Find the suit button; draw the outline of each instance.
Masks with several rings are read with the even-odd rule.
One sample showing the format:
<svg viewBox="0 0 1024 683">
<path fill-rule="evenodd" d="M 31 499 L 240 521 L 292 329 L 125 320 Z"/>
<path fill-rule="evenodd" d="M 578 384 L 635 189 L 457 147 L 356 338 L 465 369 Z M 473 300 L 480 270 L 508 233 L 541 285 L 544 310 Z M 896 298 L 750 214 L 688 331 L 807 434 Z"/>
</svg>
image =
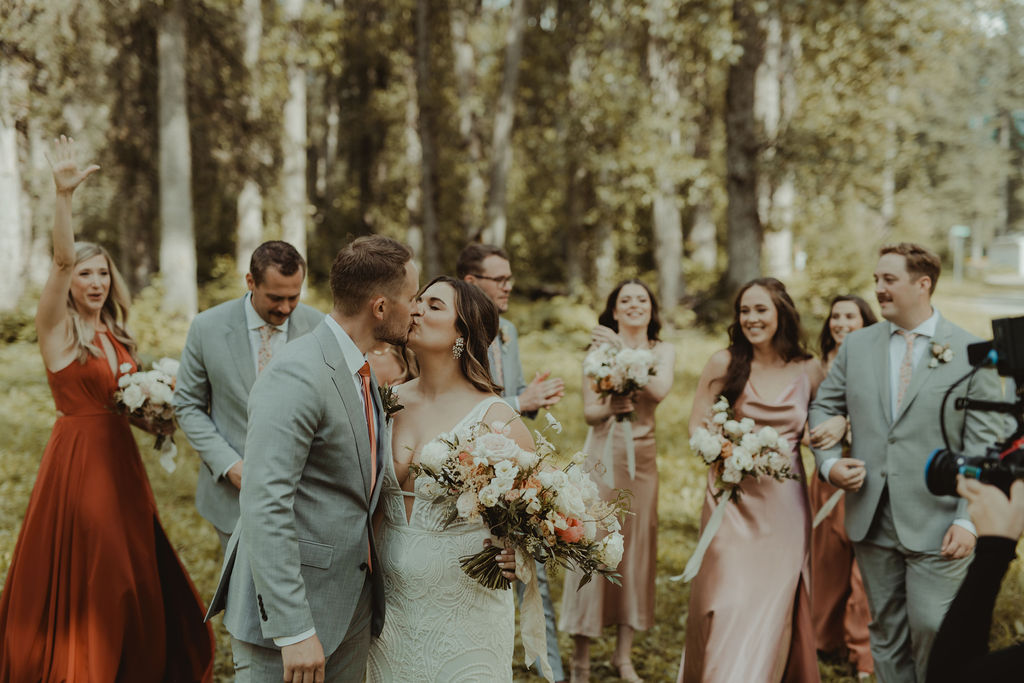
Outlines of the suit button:
<svg viewBox="0 0 1024 683">
<path fill-rule="evenodd" d="M 885 478 L 887 474 L 886 470 L 885 469 L 881 469 L 879 472 L 879 476 L 883 478 Z"/>
<path fill-rule="evenodd" d="M 366 571 L 369 565 L 365 562 L 363 562 L 359 565 L 358 569 L 362 571 Z"/>
<path fill-rule="evenodd" d="M 896 437 L 894 436 L 890 436 L 888 439 L 888 443 L 890 444 L 894 444 L 896 441 Z"/>
</svg>

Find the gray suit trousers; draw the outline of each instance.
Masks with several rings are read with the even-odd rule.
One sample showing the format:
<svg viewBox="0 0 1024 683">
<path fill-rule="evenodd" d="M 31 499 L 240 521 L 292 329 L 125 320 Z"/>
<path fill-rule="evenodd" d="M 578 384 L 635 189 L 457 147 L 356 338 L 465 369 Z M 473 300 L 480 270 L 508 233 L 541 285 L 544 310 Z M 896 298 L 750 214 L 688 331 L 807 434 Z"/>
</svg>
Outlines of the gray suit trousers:
<svg viewBox="0 0 1024 683">
<path fill-rule="evenodd" d="M 861 569 L 872 619 L 869 629 L 876 676 L 881 683 L 925 683 L 928 659 L 934 639 L 943 619 L 965 576 L 971 561 L 971 556 L 957 560 L 946 559 L 937 552 L 913 552 L 899 543 L 886 491 L 867 535 L 862 541 L 853 543 L 857 562 Z"/>
</svg>

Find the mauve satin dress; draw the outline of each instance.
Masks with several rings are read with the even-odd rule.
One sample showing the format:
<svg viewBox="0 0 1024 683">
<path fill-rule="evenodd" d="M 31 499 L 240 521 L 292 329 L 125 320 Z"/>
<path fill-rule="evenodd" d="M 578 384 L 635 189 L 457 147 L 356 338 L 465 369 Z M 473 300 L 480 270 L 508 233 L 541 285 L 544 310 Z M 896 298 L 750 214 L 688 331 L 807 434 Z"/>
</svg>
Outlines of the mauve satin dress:
<svg viewBox="0 0 1024 683">
<path fill-rule="evenodd" d="M 742 497 L 728 506 L 719 531 L 707 551 L 700 570 L 691 587 L 684 653 L 678 680 L 683 683 L 736 683 L 819 682 L 819 677 L 809 599 L 809 553 L 810 515 L 803 468 L 797 447 L 807 418 L 812 383 L 805 371 L 794 378 L 779 396 L 770 400 L 760 397 L 749 381 L 735 403 L 734 416 L 753 418 L 758 428 L 771 425 L 793 445 L 792 468 L 800 480 L 747 479 L 741 484 Z M 713 474 L 709 471 L 702 517 L 702 530 L 718 502 L 714 500 Z"/>
</svg>

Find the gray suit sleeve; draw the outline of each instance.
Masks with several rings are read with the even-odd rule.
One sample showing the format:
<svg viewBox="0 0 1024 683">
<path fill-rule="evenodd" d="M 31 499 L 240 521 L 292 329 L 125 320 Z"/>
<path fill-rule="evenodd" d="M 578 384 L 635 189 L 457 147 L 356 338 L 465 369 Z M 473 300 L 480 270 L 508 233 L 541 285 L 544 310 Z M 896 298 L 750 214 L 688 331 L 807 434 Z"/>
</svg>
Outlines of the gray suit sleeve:
<svg viewBox="0 0 1024 683">
<path fill-rule="evenodd" d="M 250 563 L 255 587 L 268 616 L 261 626 L 265 638 L 290 637 L 315 627 L 300 569 L 300 554 L 295 522 L 294 504 L 296 492 L 322 412 L 321 390 L 312 371 L 297 363 L 270 363 L 258 378 L 250 394 L 248 409 L 247 450 L 240 497 L 241 519 L 241 539 Z"/>
<path fill-rule="evenodd" d="M 221 477 L 230 466 L 242 457 L 221 435 L 210 416 L 211 387 L 203 353 L 201 323 L 197 317 L 190 328 L 180 361 L 173 401 L 176 418 L 189 442 L 215 477 Z"/>
<path fill-rule="evenodd" d="M 518 343 L 518 332 L 514 325 L 510 325 L 508 328 L 510 339 L 508 344 L 511 362 L 507 365 L 514 370 L 514 373 L 509 379 L 513 380 L 509 383 L 514 390 L 505 389 L 506 396 L 513 396 L 517 398 L 525 390 L 526 386 L 524 375 L 520 358 Z M 535 418 L 539 411 L 522 412 L 523 417 Z M 518 410 L 517 402 L 509 402 L 513 408 Z"/>
<path fill-rule="evenodd" d="M 819 385 L 815 398 L 811 404 L 809 412 L 809 424 L 812 429 L 833 416 L 839 415 L 844 417 L 848 415 L 846 393 L 846 379 L 847 361 L 849 344 L 844 344 L 839 347 L 838 352 L 830 370 L 824 381 Z M 820 470 L 821 465 L 829 459 L 842 457 L 842 441 L 829 448 L 825 449 L 812 448 L 815 456 L 816 470 Z"/>
</svg>

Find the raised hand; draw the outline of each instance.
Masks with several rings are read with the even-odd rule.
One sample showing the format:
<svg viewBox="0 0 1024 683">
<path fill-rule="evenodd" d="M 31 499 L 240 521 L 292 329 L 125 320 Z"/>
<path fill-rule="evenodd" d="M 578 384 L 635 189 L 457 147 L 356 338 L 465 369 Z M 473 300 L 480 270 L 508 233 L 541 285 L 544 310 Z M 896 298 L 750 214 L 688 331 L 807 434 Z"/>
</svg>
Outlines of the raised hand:
<svg viewBox="0 0 1024 683">
<path fill-rule="evenodd" d="M 92 164 L 84 169 L 80 169 L 74 157 L 74 139 L 61 135 L 59 139 L 54 140 L 53 158 L 47 157 L 52 170 L 57 193 L 70 195 L 85 179 L 100 168 L 98 165 Z"/>
</svg>

